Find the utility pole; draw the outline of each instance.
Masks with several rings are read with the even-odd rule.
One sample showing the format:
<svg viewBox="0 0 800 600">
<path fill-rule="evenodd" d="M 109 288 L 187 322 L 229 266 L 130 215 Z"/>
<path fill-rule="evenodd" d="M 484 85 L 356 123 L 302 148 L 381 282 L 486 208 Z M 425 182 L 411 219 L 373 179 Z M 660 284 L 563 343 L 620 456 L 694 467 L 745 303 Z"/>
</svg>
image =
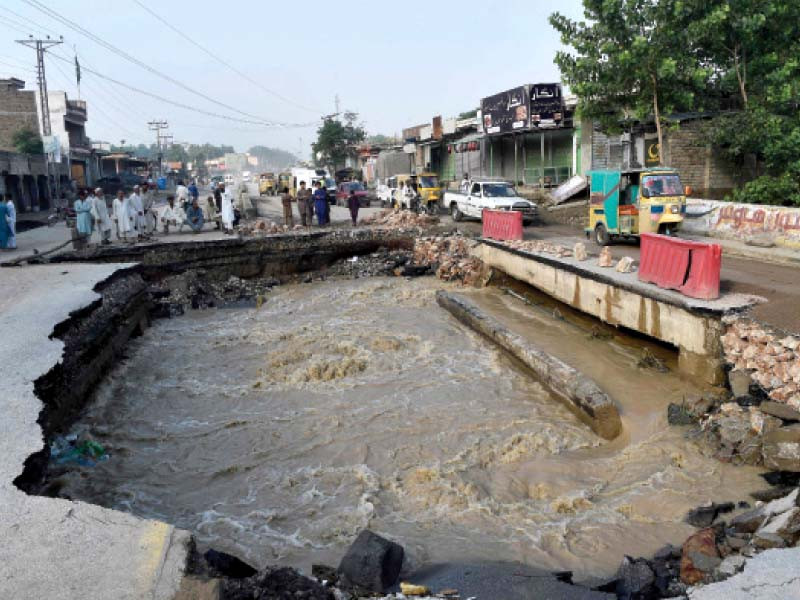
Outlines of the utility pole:
<svg viewBox="0 0 800 600">
<path fill-rule="evenodd" d="M 158 160 L 158 173 L 159 177 L 163 175 L 162 166 L 162 154 L 161 145 L 162 139 L 169 136 L 162 136 L 160 132 L 168 127 L 167 121 L 161 120 L 154 120 L 149 122 L 148 123 L 149 129 L 156 131 L 157 152 Z"/>
<path fill-rule="evenodd" d="M 340 112 L 340 101 L 339 96 L 337 93 L 335 96 L 335 113 L 338 115 Z"/>
<path fill-rule="evenodd" d="M 36 50 L 37 60 L 37 81 L 39 89 L 42 132 L 43 137 L 52 135 L 49 108 L 49 103 L 45 69 L 44 54 L 47 49 L 56 45 L 63 43 L 63 36 L 59 40 L 43 39 L 35 39 L 30 35 L 28 40 L 16 40 L 16 42 Z M 46 179 L 48 183 L 48 194 L 51 195 L 49 165 L 49 153 L 46 153 L 44 163 L 45 165 Z M 59 189 L 60 187 L 58 167 L 56 167 L 55 181 L 56 191 L 56 196 L 60 195 Z"/>
</svg>

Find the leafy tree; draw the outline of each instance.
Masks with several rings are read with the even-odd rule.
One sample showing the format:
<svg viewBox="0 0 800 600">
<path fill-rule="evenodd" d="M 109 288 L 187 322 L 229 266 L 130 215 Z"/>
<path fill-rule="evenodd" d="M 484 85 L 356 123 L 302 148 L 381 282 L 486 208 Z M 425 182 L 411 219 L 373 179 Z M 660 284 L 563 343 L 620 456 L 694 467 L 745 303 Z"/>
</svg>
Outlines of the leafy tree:
<svg viewBox="0 0 800 600">
<path fill-rule="evenodd" d="M 326 117 L 317 132 L 318 136 L 317 141 L 312 144 L 315 161 L 319 164 L 331 164 L 334 169 L 344 166 L 346 158 L 352 154 L 356 145 L 364 140 L 366 136 L 364 128 L 357 123 L 358 114 L 350 111 L 344 113 L 344 122 L 335 117 Z"/>
<path fill-rule="evenodd" d="M 477 117 L 478 109 L 474 109 L 472 110 L 463 112 L 458 115 L 458 119 L 462 120 L 465 119 L 469 119 Z"/>
<path fill-rule="evenodd" d="M 398 138 L 381 134 L 376 134 L 367 137 L 366 142 L 371 145 L 391 145 L 399 143 Z"/>
<path fill-rule="evenodd" d="M 565 81 L 578 96 L 580 114 L 598 121 L 608 130 L 618 130 L 625 121 L 654 119 L 660 148 L 663 141 L 663 127 L 669 114 L 679 110 L 685 110 L 695 105 L 695 93 L 709 77 L 709 70 L 697 61 L 688 50 L 686 27 L 691 14 L 681 0 L 583 0 L 587 22 L 576 22 L 558 13 L 550 15 L 550 23 L 561 35 L 562 42 L 574 49 L 574 53 L 560 51 L 554 60 L 560 68 Z"/>
<path fill-rule="evenodd" d="M 38 133 L 32 129 L 24 126 L 13 133 L 11 143 L 18 153 L 40 155 L 44 153 L 43 143 L 41 138 Z"/>
</svg>

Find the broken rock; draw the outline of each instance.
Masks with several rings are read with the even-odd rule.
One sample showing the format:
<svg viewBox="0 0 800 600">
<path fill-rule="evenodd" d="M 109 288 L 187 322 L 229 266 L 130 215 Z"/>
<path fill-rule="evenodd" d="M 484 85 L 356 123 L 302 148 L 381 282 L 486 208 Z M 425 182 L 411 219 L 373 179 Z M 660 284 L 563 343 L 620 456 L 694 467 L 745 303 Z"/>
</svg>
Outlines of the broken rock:
<svg viewBox="0 0 800 600">
<path fill-rule="evenodd" d="M 582 261 L 586 260 L 588 256 L 585 246 L 582 242 L 577 242 L 574 246 L 573 252 L 574 258 L 578 261 Z"/>
<path fill-rule="evenodd" d="M 729 372 L 728 379 L 732 394 L 734 398 L 745 396 L 749 394 L 750 385 L 752 381 L 750 371 L 736 369 Z"/>
<path fill-rule="evenodd" d="M 630 257 L 622 257 L 618 262 L 616 266 L 616 271 L 622 273 L 630 273 L 635 269 L 633 268 L 634 260 Z"/>
<path fill-rule="evenodd" d="M 763 438 L 762 452 L 764 464 L 767 468 L 788 471 L 800 472 L 800 424 L 797 424 L 776 429 L 765 434 Z"/>
<path fill-rule="evenodd" d="M 800 411 L 798 411 L 786 404 L 780 402 L 770 401 L 764 401 L 759 405 L 759 409 L 763 412 L 786 421 L 800 421 Z"/>
<path fill-rule="evenodd" d="M 613 266 L 613 259 L 611 253 L 610 248 L 606 246 L 607 247 L 603 247 L 598 258 L 598 266 L 608 268 Z"/>
<path fill-rule="evenodd" d="M 632 598 L 649 597 L 655 583 L 655 574 L 648 563 L 647 559 L 639 558 L 635 559 L 625 555 L 616 575 L 616 593 L 618 598 Z"/>
<path fill-rule="evenodd" d="M 353 586 L 374 592 L 382 593 L 396 582 L 399 576 L 403 561 L 404 553 L 402 546 L 375 534 L 369 530 L 363 530 L 350 547 L 341 561 L 338 569 L 343 584 Z"/>
<path fill-rule="evenodd" d="M 708 528 L 699 531 L 686 540 L 682 548 L 682 556 L 680 564 L 680 577 L 682 582 L 689 585 L 693 585 L 705 579 L 709 572 L 718 566 L 721 562 L 715 541 L 715 532 L 713 528 Z"/>
</svg>

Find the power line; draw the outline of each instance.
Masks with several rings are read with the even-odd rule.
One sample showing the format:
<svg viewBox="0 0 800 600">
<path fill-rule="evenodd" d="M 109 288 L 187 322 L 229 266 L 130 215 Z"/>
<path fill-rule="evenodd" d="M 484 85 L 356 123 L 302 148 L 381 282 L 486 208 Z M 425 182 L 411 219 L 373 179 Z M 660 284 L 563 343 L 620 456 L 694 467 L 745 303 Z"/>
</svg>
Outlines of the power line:
<svg viewBox="0 0 800 600">
<path fill-rule="evenodd" d="M 192 88 L 170 76 L 160 72 L 146 63 L 100 38 L 69 19 L 44 5 L 37 0 L 23 0 L 24 2 L 86 37 L 110 51 L 173 84 L 214 104 L 255 120 L 255 123 L 269 126 L 280 125 L 287 126 L 283 123 L 273 122 L 253 114 L 247 113 L 217 100 Z"/>
<path fill-rule="evenodd" d="M 228 62 L 224 60 L 190 37 L 153 11 L 139 0 L 132 0 L 140 7 L 163 24 L 200 50 L 244 79 L 271 95 L 291 105 L 306 111 L 320 114 L 322 111 L 306 107 L 266 87 L 262 84 Z"/>
<path fill-rule="evenodd" d="M 206 110 L 180 102 L 172 100 L 125 83 L 86 67 L 82 67 L 82 70 L 92 74 L 102 79 L 137 93 L 180 108 L 216 118 L 224 119 L 230 121 L 265 127 L 292 128 L 302 128 L 316 125 L 316 121 L 302 124 L 293 124 L 289 125 L 281 124 L 268 124 L 262 121 L 257 121 L 225 115 Z M 61 57 L 51 53 L 50 55 L 57 59 L 71 64 L 72 60 Z"/>
<path fill-rule="evenodd" d="M 32 26 L 35 28 L 55 36 L 59 36 L 59 33 L 40 24 L 6 7 L 0 6 L 0 10 L 2 10 L 15 16 L 15 17 L 23 22 L 23 26 Z"/>
</svg>

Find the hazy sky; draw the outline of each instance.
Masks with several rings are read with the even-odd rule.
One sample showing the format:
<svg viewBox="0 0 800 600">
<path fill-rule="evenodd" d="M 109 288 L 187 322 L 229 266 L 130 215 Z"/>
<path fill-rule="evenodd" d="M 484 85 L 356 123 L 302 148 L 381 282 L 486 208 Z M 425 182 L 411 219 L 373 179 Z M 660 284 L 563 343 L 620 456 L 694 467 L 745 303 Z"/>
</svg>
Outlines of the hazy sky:
<svg viewBox="0 0 800 600">
<path fill-rule="evenodd" d="M 299 128 L 267 128 L 208 116 L 170 105 L 104 81 L 84 70 L 80 97 L 88 102 L 87 134 L 92 138 L 117 143 L 151 142 L 155 138 L 145 122 L 154 119 L 167 119 L 175 142 L 228 143 L 243 151 L 256 143 L 300 152 L 307 157 L 321 115 L 334 112 L 334 98 L 338 93 L 342 108 L 358 112 L 369 133 L 397 134 L 404 127 L 429 122 L 434 115 L 452 116 L 478 106 L 479 98 L 520 84 L 558 80 L 558 71 L 552 60 L 561 42 L 546 20 L 555 9 L 576 19 L 582 16 L 580 0 L 553 2 L 510 0 L 504 2 L 434 1 L 373 2 L 201 0 L 53 0 L 0 0 L 0 76 L 12 75 L 26 80 L 30 89 L 35 87 L 35 52 L 14 42 L 30 33 L 39 36 L 62 34 L 66 42 L 55 51 L 71 59 L 76 50 L 82 65 L 153 94 L 211 112 L 247 119 L 233 109 L 282 123 L 306 124 Z M 41 3 L 147 65 L 232 108 L 223 108 L 128 61 L 31 6 Z M 65 89 L 71 98 L 77 97 L 73 66 L 50 57 L 46 62 L 49 89 Z M 248 81 L 195 46 L 148 13 L 139 2 L 262 86 L 292 101 L 287 103 Z"/>
</svg>

